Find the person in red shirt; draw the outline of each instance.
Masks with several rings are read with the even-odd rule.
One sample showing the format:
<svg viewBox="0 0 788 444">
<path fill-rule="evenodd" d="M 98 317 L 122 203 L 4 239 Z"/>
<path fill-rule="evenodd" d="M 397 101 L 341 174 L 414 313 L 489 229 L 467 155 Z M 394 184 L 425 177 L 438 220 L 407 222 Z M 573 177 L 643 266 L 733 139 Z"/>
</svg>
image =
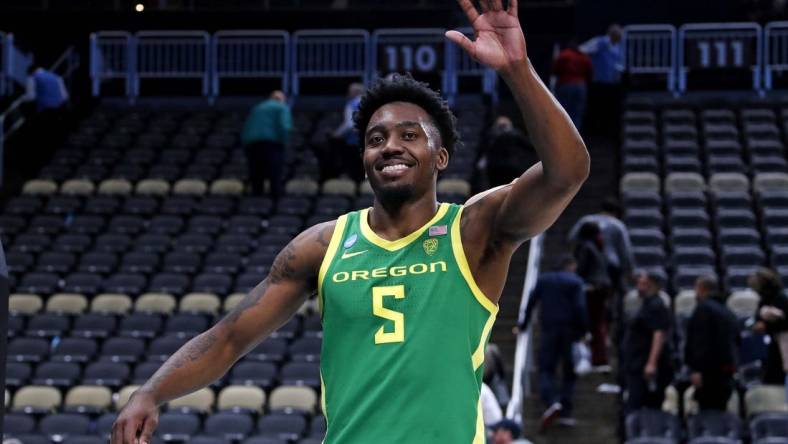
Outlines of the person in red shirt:
<svg viewBox="0 0 788 444">
<path fill-rule="evenodd" d="M 553 74 L 556 78 L 555 96 L 568 113 L 572 121 L 579 130 L 581 129 L 586 104 L 587 90 L 587 83 L 591 80 L 593 71 L 591 59 L 579 50 L 575 40 L 568 43 L 564 49 L 560 51 L 553 64 Z"/>
</svg>

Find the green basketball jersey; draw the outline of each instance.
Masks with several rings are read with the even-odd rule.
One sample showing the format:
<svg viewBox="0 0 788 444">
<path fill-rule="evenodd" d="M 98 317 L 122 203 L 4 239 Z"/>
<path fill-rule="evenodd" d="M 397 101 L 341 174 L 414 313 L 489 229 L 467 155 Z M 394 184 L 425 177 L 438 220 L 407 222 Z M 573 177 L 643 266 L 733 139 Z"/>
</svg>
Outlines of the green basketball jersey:
<svg viewBox="0 0 788 444">
<path fill-rule="evenodd" d="M 467 263 L 460 236 L 461 205 L 442 204 L 433 219 L 418 230 L 399 240 L 389 241 L 378 237 L 368 225 L 369 208 L 339 217 L 320 271 L 318 286 L 324 334 L 321 354 L 322 402 L 328 425 L 325 444 L 480 444 L 484 442 L 484 427 L 481 415 L 480 396 L 485 346 L 497 313 L 497 306 L 484 296 L 474 281 Z"/>
</svg>

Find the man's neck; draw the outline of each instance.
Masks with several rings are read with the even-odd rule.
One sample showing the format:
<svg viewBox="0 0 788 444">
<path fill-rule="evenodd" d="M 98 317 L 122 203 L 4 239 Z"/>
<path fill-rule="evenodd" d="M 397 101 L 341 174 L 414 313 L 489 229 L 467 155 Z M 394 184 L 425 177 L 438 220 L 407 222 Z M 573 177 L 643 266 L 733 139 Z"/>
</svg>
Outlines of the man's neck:
<svg viewBox="0 0 788 444">
<path fill-rule="evenodd" d="M 399 205 L 386 207 L 376 199 L 369 214 L 368 224 L 377 235 L 388 240 L 395 240 L 406 236 L 420 228 L 435 216 L 438 206 L 437 201 L 433 193 L 414 201 L 404 202 Z"/>
</svg>

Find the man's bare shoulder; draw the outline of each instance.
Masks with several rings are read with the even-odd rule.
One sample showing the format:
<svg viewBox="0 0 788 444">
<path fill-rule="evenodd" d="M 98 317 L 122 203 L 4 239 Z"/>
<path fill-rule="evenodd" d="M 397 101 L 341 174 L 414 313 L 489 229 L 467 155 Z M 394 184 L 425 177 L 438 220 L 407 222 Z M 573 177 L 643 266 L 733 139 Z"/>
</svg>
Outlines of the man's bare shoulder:
<svg viewBox="0 0 788 444">
<path fill-rule="evenodd" d="M 337 221 L 333 220 L 315 225 L 301 232 L 280 251 L 272 266 L 268 276 L 272 283 L 290 279 L 301 280 L 306 279 L 310 280 L 316 276 L 327 250 Z"/>
</svg>

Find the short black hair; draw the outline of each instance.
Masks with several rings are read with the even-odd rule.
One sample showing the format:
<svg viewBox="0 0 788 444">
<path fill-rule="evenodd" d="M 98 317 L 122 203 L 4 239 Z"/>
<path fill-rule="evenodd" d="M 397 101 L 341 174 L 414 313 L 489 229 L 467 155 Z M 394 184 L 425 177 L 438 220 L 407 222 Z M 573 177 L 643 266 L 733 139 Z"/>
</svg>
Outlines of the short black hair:
<svg viewBox="0 0 788 444">
<path fill-rule="evenodd" d="M 569 266 L 577 264 L 575 258 L 568 254 L 561 254 L 552 264 L 552 270 L 557 271 L 562 271 L 566 270 Z"/>
<path fill-rule="evenodd" d="M 446 148 L 450 156 L 454 153 L 455 147 L 459 145 L 460 137 L 457 129 L 456 118 L 445 101 L 438 92 L 430 88 L 426 83 L 416 80 L 407 72 L 405 75 L 394 74 L 384 79 L 379 79 L 361 98 L 358 110 L 354 113 L 354 125 L 359 137 L 359 146 L 362 153 L 365 147 L 365 136 L 366 128 L 373 114 L 381 107 L 392 102 L 406 102 L 415 104 L 425 110 L 432 119 L 440 134 L 442 146 Z"/>
<path fill-rule="evenodd" d="M 613 215 L 617 217 L 621 217 L 621 207 L 617 199 L 613 197 L 607 197 L 602 203 L 601 207 L 602 211 Z"/>
</svg>

